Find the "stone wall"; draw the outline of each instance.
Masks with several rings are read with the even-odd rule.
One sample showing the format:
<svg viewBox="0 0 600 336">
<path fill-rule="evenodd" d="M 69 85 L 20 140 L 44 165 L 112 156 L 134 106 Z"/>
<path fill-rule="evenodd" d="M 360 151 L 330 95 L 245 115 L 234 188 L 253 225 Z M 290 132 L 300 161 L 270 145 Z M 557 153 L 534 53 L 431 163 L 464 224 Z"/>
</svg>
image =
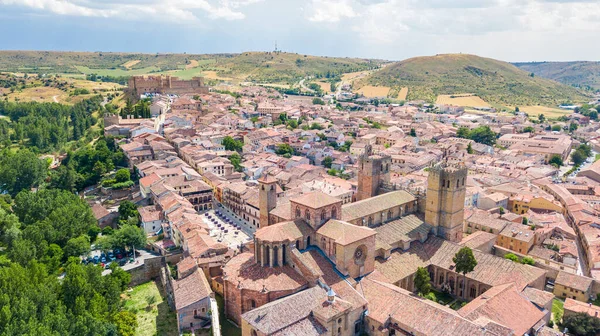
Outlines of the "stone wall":
<svg viewBox="0 0 600 336">
<path fill-rule="evenodd" d="M 160 275 L 161 268 L 166 267 L 166 265 L 162 256 L 157 256 L 151 258 L 145 259 L 143 264 L 129 270 L 127 272 L 131 274 L 131 279 L 130 286 L 135 286 L 158 278 Z"/>
</svg>

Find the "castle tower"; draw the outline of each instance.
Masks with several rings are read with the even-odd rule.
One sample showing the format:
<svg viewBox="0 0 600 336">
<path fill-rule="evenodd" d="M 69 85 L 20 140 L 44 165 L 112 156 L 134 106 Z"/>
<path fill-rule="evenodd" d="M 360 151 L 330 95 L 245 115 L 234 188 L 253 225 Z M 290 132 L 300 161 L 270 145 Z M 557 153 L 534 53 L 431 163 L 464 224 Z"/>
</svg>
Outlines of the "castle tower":
<svg viewBox="0 0 600 336">
<path fill-rule="evenodd" d="M 270 211 L 276 207 L 277 203 L 277 194 L 276 190 L 277 180 L 267 174 L 258 179 L 259 185 L 259 210 L 260 214 L 259 223 L 259 228 L 265 227 L 269 225 L 269 215 Z"/>
<path fill-rule="evenodd" d="M 391 156 L 373 155 L 371 145 L 365 145 L 365 152 L 360 156 L 359 160 L 358 183 L 358 188 L 356 197 L 357 201 L 369 198 L 377 195 L 378 190 L 383 182 L 389 183 L 390 179 Z"/>
<path fill-rule="evenodd" d="M 441 237 L 451 241 L 458 242 L 462 240 L 465 195 L 466 191 L 466 181 L 468 170 L 463 164 L 451 164 L 444 162 L 431 167 L 429 172 L 425 211 L 425 222 L 433 226 L 436 234 Z"/>
</svg>

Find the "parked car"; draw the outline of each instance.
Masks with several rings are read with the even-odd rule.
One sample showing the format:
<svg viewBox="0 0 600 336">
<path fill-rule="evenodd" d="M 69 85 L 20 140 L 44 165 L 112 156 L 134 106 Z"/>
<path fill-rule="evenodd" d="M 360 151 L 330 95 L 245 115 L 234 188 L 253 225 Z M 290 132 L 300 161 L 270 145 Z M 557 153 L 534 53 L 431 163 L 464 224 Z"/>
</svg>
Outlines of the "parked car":
<svg viewBox="0 0 600 336">
<path fill-rule="evenodd" d="M 100 258 L 98 256 L 94 256 L 93 259 L 93 263 L 96 264 L 100 261 Z"/>
<path fill-rule="evenodd" d="M 119 265 L 122 266 L 126 265 L 127 261 L 126 259 L 122 259 L 119 261 Z"/>
<path fill-rule="evenodd" d="M 101 257 L 100 260 L 102 263 L 106 263 L 107 259 L 106 261 L 106 257 Z"/>
</svg>

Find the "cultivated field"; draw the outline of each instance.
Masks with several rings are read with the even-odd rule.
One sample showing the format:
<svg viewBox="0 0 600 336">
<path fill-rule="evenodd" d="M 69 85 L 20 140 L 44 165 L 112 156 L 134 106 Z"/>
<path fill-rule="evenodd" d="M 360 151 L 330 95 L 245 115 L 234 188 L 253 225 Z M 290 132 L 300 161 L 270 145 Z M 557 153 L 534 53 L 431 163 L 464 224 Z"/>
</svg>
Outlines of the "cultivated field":
<svg viewBox="0 0 600 336">
<path fill-rule="evenodd" d="M 124 76 L 145 75 L 159 72 L 161 70 L 157 67 L 151 66 L 139 69 L 126 70 L 122 69 L 97 69 L 89 68 L 85 66 L 75 66 L 76 69 L 84 74 L 96 74 L 102 76 L 116 76 L 114 77 Z"/>
<path fill-rule="evenodd" d="M 20 91 L 16 91 L 7 95 L 9 101 L 32 102 L 63 102 L 69 97 L 67 93 L 57 88 L 51 87 L 35 87 L 31 88 L 27 88 Z"/>
<path fill-rule="evenodd" d="M 141 62 L 141 60 L 132 60 L 130 61 L 129 61 L 123 64 L 122 66 L 128 69 L 129 69 L 137 64 Z"/>
<path fill-rule="evenodd" d="M 358 93 L 370 98 L 373 97 L 387 97 L 388 94 L 390 90 L 390 87 L 380 86 L 365 86 L 356 91 L 358 92 Z"/>
<path fill-rule="evenodd" d="M 436 104 L 443 104 L 459 106 L 478 107 L 491 107 L 489 104 L 479 97 L 471 94 L 456 94 L 454 95 L 439 95 L 436 100 Z"/>
<path fill-rule="evenodd" d="M 218 71 L 205 71 L 201 74 L 207 79 L 220 80 L 227 81 L 231 81 L 235 80 L 234 78 L 224 77 L 219 76 L 217 72 Z"/>
<path fill-rule="evenodd" d="M 199 66 L 199 64 L 197 60 L 191 60 L 188 62 L 190 63 L 185 66 L 186 69 L 190 69 L 195 68 Z"/>
<path fill-rule="evenodd" d="M 320 86 L 322 91 L 329 94 L 331 87 L 330 83 L 322 82 L 314 82 Z"/>
<path fill-rule="evenodd" d="M 371 72 L 369 71 L 359 71 L 361 72 L 356 72 L 346 73 L 341 76 L 343 82 L 352 82 L 357 79 L 362 78 L 366 76 Z"/>
<path fill-rule="evenodd" d="M 408 94 L 408 87 L 403 87 L 399 92 L 397 99 L 402 100 L 406 100 L 406 98 Z"/>
<path fill-rule="evenodd" d="M 538 106 L 520 106 L 519 109 L 520 111 L 528 113 L 531 116 L 536 116 L 542 114 L 548 118 L 557 118 L 562 116 L 571 114 L 573 111 L 550 107 Z"/>
</svg>

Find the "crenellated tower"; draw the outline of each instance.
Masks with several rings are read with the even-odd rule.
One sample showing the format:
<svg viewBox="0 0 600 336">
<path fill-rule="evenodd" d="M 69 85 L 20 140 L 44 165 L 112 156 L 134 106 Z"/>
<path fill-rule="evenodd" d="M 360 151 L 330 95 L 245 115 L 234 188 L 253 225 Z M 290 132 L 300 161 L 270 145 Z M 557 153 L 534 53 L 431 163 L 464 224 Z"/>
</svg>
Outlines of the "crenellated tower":
<svg viewBox="0 0 600 336">
<path fill-rule="evenodd" d="M 356 196 L 357 201 L 369 198 L 377 195 L 382 183 L 390 183 L 390 177 L 391 157 L 386 155 L 373 155 L 371 145 L 365 145 L 365 151 L 359 158 L 358 184 L 358 188 Z"/>
<path fill-rule="evenodd" d="M 425 222 L 433 226 L 435 232 L 438 236 L 451 241 L 458 242 L 462 240 L 464 209 L 464 205 L 466 190 L 466 182 L 468 170 L 463 163 L 448 163 L 447 161 L 438 164 L 431 167 L 429 171 L 425 210 Z"/>
</svg>

